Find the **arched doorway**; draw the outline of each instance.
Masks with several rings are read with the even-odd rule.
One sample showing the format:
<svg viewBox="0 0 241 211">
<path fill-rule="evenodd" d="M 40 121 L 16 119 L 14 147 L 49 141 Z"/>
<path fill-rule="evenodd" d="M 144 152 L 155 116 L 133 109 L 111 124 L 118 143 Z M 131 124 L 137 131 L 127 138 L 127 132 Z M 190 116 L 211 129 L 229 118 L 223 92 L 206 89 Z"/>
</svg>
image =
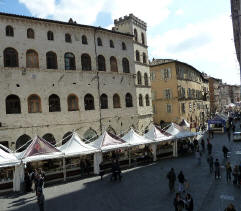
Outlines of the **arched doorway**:
<svg viewBox="0 0 241 211">
<path fill-rule="evenodd" d="M 54 146 L 56 145 L 56 141 L 54 136 L 52 134 L 49 133 L 45 134 L 42 138 L 44 139 Z"/>
<path fill-rule="evenodd" d="M 22 152 L 23 151 L 30 145 L 31 141 L 28 140 L 31 140 L 31 137 L 25 134 L 21 136 L 17 139 L 16 144 L 16 149 L 18 152 Z"/>
</svg>

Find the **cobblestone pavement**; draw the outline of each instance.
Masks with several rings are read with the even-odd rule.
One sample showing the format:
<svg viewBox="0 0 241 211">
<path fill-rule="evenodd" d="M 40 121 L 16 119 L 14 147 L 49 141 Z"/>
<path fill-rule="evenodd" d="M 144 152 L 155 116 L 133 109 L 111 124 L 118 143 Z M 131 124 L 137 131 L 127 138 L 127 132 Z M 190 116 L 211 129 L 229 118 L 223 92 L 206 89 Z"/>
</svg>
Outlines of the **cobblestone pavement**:
<svg viewBox="0 0 241 211">
<path fill-rule="evenodd" d="M 173 159 L 165 159 L 153 164 L 124 171 L 123 176 L 123 181 L 119 182 L 111 182 L 108 175 L 101 181 L 98 176 L 45 188 L 44 193 L 46 201 L 46 210 L 57 211 L 75 211 L 79 210 L 84 211 L 143 211 L 170 211 L 174 210 L 173 204 L 174 194 L 169 192 L 166 174 L 172 166 L 177 174 L 181 169 L 190 184 L 190 192 L 194 200 L 194 211 L 223 211 L 228 203 L 233 203 L 236 207 L 237 211 L 241 211 L 241 189 L 235 187 L 231 184 L 227 184 L 225 180 L 225 170 L 223 167 L 221 172 L 222 178 L 216 182 L 213 175 L 210 175 L 205 154 L 202 158 L 201 166 L 198 166 L 194 155 L 189 155 Z M 22 195 L 16 195 L 12 194 L 4 196 L 0 198 L 0 210 L 20 210 L 24 211 L 37 210 L 36 198 L 33 193 Z M 241 155 L 235 153 L 241 150 L 241 142 L 232 143 L 228 143 L 226 134 L 215 135 L 215 138 L 211 140 L 213 147 L 214 157 L 220 159 L 222 164 L 222 145 L 226 144 L 232 151 L 230 159 L 232 165 L 237 163 L 241 159 Z"/>
</svg>

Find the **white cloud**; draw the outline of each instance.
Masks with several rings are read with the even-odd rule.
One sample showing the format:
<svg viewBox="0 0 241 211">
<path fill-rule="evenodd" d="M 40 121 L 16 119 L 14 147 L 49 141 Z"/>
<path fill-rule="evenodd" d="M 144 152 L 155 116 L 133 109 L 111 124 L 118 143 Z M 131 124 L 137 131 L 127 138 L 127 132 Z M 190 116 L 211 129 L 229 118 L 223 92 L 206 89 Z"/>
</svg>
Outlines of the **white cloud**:
<svg viewBox="0 0 241 211">
<path fill-rule="evenodd" d="M 183 15 L 184 13 L 185 12 L 181 9 L 179 9 L 174 13 L 179 16 L 179 15 Z"/>
<path fill-rule="evenodd" d="M 206 73 L 214 77 L 223 79 L 223 81 L 233 84 L 238 84 L 239 82 L 238 68 L 236 60 L 235 50 L 233 40 L 232 23 L 230 17 L 228 15 L 217 17 L 214 19 L 188 25 L 183 28 L 170 30 L 160 35 L 149 37 L 150 55 L 155 58 L 170 58 L 185 62 Z"/>
<path fill-rule="evenodd" d="M 51 16 L 55 19 L 67 21 L 71 17 L 79 23 L 84 24 L 92 24 L 94 23 L 99 12 L 103 11 L 111 14 L 113 20 L 128 14 L 132 13 L 136 16 L 145 21 L 149 26 L 153 26 L 158 24 L 168 17 L 170 12 L 168 7 L 173 0 L 149 0 L 147 4 L 143 4 L 138 0 L 121 0 L 81 0 L 60 0 L 57 2 L 54 0 L 19 0 L 19 2 L 23 3 L 30 11 L 34 16 L 45 18 Z"/>
</svg>

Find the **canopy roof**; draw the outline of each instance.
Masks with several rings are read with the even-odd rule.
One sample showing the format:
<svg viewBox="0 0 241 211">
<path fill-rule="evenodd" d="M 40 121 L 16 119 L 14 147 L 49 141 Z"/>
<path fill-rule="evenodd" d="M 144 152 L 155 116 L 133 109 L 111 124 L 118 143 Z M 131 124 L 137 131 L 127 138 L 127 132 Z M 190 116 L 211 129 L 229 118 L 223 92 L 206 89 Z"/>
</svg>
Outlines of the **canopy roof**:
<svg viewBox="0 0 241 211">
<path fill-rule="evenodd" d="M 186 130 L 180 126 L 174 123 L 171 123 L 170 127 L 165 131 L 169 133 L 174 136 L 176 137 L 174 138 L 182 138 L 195 136 L 198 134 L 187 130 Z"/>
<path fill-rule="evenodd" d="M 221 124 L 225 125 L 225 124 L 228 119 L 226 116 L 220 114 L 216 114 L 214 118 L 209 120 L 208 119 L 208 124 Z"/>
<path fill-rule="evenodd" d="M 144 135 L 145 138 L 157 141 L 163 141 L 168 140 L 172 138 L 171 134 L 152 124 L 150 127 L 149 131 Z"/>
<path fill-rule="evenodd" d="M 114 150 L 119 148 L 128 147 L 128 143 L 125 142 L 125 141 L 118 137 L 112 134 L 105 131 L 99 138 L 92 142 L 87 145 L 91 145 L 90 146 L 102 151 L 109 151 Z"/>
<path fill-rule="evenodd" d="M 133 146 L 137 145 L 146 144 L 153 143 L 153 141 L 142 136 L 141 136 L 138 134 L 131 128 L 128 133 L 124 136 L 121 138 L 125 141 L 130 145 L 134 145 Z"/>
<path fill-rule="evenodd" d="M 19 163 L 21 162 L 11 153 L 8 153 L 3 150 L 0 147 L 0 167 L 4 167 L 13 166 Z"/>
<path fill-rule="evenodd" d="M 98 151 L 99 150 L 89 145 L 84 143 L 81 139 L 78 134 L 74 132 L 72 136 L 68 142 L 67 142 L 63 145 L 57 148 L 66 155 L 64 156 L 70 156 L 81 155 L 94 153 Z"/>
<path fill-rule="evenodd" d="M 189 129 L 190 125 L 184 118 L 179 125 L 184 127 L 188 127 Z"/>
<path fill-rule="evenodd" d="M 25 162 L 36 161 L 41 160 L 52 159 L 57 158 L 63 156 L 63 153 L 61 152 L 56 148 L 44 139 L 38 136 L 36 136 L 32 141 L 31 143 L 23 152 L 17 153 L 16 154 L 17 157 Z"/>
</svg>

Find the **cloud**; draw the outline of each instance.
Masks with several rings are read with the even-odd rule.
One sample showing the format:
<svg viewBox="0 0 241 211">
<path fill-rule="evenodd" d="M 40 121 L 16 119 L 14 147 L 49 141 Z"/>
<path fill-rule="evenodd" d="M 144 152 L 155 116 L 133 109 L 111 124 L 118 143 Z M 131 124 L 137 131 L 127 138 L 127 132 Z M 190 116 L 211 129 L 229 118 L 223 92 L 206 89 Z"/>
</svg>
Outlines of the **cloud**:
<svg viewBox="0 0 241 211">
<path fill-rule="evenodd" d="M 174 13 L 179 16 L 184 14 L 184 11 L 181 9 L 179 9 Z"/>
<path fill-rule="evenodd" d="M 173 0 L 149 0 L 147 4 L 143 4 L 138 0 L 121 0 L 123 1 L 115 0 L 57 0 L 59 1 L 51 0 L 19 0 L 19 2 L 24 4 L 34 16 L 42 17 L 43 18 L 52 17 L 55 19 L 66 21 L 71 17 L 79 23 L 84 24 L 93 24 L 96 20 L 96 18 L 99 12 L 105 12 L 110 13 L 113 20 L 128 14 L 131 13 L 143 20 L 150 26 L 154 26 L 158 24 L 168 17 L 170 13 L 168 7 Z"/>
<path fill-rule="evenodd" d="M 165 33 L 154 36 L 150 35 L 149 38 L 149 53 L 150 57 L 159 58 L 170 58 L 185 62 L 206 73 L 214 77 L 223 79 L 223 81 L 233 84 L 238 84 L 239 82 L 238 69 L 233 40 L 232 23 L 228 14 L 211 19 L 187 25 L 183 28 L 178 28 L 167 31 Z"/>
</svg>

